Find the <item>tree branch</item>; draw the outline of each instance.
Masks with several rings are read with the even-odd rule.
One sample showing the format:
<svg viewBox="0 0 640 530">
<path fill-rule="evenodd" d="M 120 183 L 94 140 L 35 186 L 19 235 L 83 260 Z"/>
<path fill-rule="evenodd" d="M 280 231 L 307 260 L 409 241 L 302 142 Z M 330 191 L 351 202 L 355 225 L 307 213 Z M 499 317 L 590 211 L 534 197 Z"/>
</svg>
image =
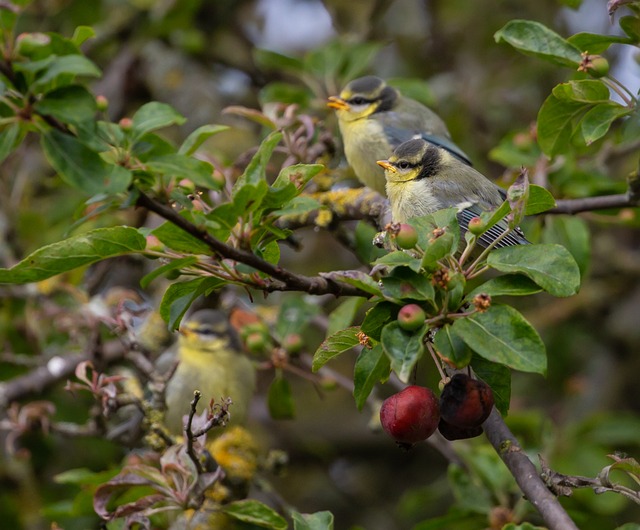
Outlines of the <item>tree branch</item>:
<svg viewBox="0 0 640 530">
<path fill-rule="evenodd" d="M 57 382 L 73 375 L 78 364 L 94 358 L 93 351 L 76 354 L 71 354 L 64 357 L 56 356 L 49 360 L 45 366 L 38 367 L 28 373 L 5 382 L 0 383 L 0 408 L 5 408 L 12 402 L 31 394 L 39 394 Z M 112 341 L 102 346 L 101 359 L 103 363 L 110 364 L 125 357 L 125 349 L 120 341 Z"/>
<path fill-rule="evenodd" d="M 628 178 L 628 189 L 627 193 L 623 194 L 610 195 L 567 200 L 557 200 L 556 207 L 545 212 L 545 214 L 574 214 L 587 211 L 615 208 L 636 207 L 640 205 L 640 170 Z"/>
<path fill-rule="evenodd" d="M 229 246 L 213 237 L 205 230 L 198 227 L 181 216 L 171 208 L 158 202 L 141 192 L 136 204 L 148 209 L 205 243 L 217 256 L 243 263 L 271 276 L 277 283 L 267 284 L 263 290 L 301 291 L 316 295 L 331 294 L 337 296 L 358 296 L 368 298 L 372 295 L 362 290 L 347 284 L 338 283 L 330 279 L 318 276 L 310 277 L 296 274 L 279 266 L 270 263 L 249 252 Z"/>
<path fill-rule="evenodd" d="M 637 198 L 633 198 L 628 194 L 611 195 L 601 196 L 578 199 L 558 200 L 555 208 L 542 212 L 545 214 L 576 214 L 581 212 L 598 210 L 615 208 L 632 207 L 638 206 L 640 202 Z"/>
<path fill-rule="evenodd" d="M 494 408 L 483 426 L 487 437 L 496 451 L 516 480 L 518 485 L 525 496 L 533 505 L 540 514 L 550 530 L 579 530 L 556 498 L 547 487 L 541 478 L 536 468 L 522 449 L 514 436 L 504 422 L 498 411 Z"/>
</svg>

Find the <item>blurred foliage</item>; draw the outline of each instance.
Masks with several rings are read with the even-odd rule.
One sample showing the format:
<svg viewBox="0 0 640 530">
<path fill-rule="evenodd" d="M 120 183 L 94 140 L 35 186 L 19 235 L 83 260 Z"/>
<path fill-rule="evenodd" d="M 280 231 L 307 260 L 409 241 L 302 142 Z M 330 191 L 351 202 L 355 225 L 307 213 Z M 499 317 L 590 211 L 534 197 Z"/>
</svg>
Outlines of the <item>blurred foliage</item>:
<svg viewBox="0 0 640 530">
<path fill-rule="evenodd" d="M 435 107 L 479 170 L 509 185 L 522 166 L 530 168 L 531 181 L 560 199 L 626 192 L 626 175 L 637 170 L 640 123 L 632 72 L 640 38 L 637 3 L 611 3 L 613 26 L 603 4 L 590 2 L 530 2 L 370 0 L 347 2 L 306 0 L 186 2 L 127 0 L 32 2 L 20 0 L 0 6 L 3 54 L 0 108 L 0 264 L 0 310 L 1 380 L 8 381 L 38 366 L 135 333 L 138 306 L 107 300 L 115 285 L 135 290 L 175 328 L 191 304 L 241 306 L 235 317 L 247 350 L 265 367 L 253 427 L 261 438 L 259 495 L 286 505 L 294 528 L 348 528 L 530 528 L 541 523 L 485 439 L 455 442 L 456 465 L 423 445 L 403 454 L 387 439 L 372 434 L 368 424 L 387 388 L 374 385 L 389 373 L 382 346 L 352 356 L 353 336 L 340 331 L 361 320 L 388 352 L 407 353 L 404 334 L 380 331 L 407 296 L 389 277 L 380 285 L 365 274 L 373 261 L 409 273 L 413 264 L 371 248 L 372 227 L 362 223 L 329 233 L 320 222 L 303 232 L 281 227 L 278 218 L 332 212 L 306 192 L 330 189 L 329 168 L 343 170 L 335 120 L 323 103 L 348 80 L 370 72 L 383 76 L 405 93 Z M 637 207 L 567 216 L 537 216 L 523 224 L 531 241 L 564 246 L 578 265 L 582 287 L 578 295 L 557 300 L 546 295 L 504 298 L 546 347 L 546 376 L 514 374 L 509 405 L 509 375 L 494 373 L 492 383 L 507 395 L 497 402 L 533 460 L 541 452 L 557 472 L 595 477 L 616 451 L 638 455 L 638 346 L 640 215 Z M 46 420 L 83 425 L 96 405 L 84 391 L 71 398 L 59 384 L 8 412 L 0 470 L 0 515 L 10 528 L 99 528 L 93 502 L 95 491 L 127 468 L 145 479 L 140 492 L 125 492 L 118 502 L 135 504 L 155 491 L 176 493 L 175 484 L 193 486 L 190 460 L 177 450 L 162 463 L 146 454 L 128 453 L 114 441 L 47 431 Z M 373 306 L 356 297 L 337 300 L 273 292 L 264 301 L 257 298 L 266 278 L 248 267 L 231 268 L 212 262 L 208 245 L 134 206 L 141 191 L 172 203 L 183 218 L 241 249 L 302 274 L 359 269 L 350 285 L 398 298 Z M 640 517 L 639 508 L 619 495 L 584 489 L 561 501 L 581 529 L 613 528 Z M 218 514 L 230 526 L 283 528 L 286 523 L 273 509 L 252 500 L 235 500 Z M 574 292 L 575 273 L 549 285 L 549 270 L 527 282 L 491 283 L 499 295 Z M 418 356 L 396 359 L 401 376 L 434 387 L 439 375 Z M 310 372 L 310 356 L 329 336 L 335 339 L 330 371 Z M 265 447 L 284 448 L 292 462 L 283 477 Z M 530 372 L 543 372 L 542 352 L 535 348 L 526 358 Z M 593 71 L 595 55 L 606 57 L 612 74 Z M 111 393 L 111 379 L 91 390 L 101 400 Z M 335 386 L 345 377 L 355 381 L 354 397 Z M 509 260 L 495 256 L 496 269 L 508 272 Z M 510 356 L 488 344 L 484 355 Z M 222 284 L 250 285 L 253 295 Z M 484 341 L 467 328 L 464 342 Z M 482 363 L 476 357 L 471 363 L 480 374 Z M 153 524 L 168 523 L 158 514 Z"/>
</svg>

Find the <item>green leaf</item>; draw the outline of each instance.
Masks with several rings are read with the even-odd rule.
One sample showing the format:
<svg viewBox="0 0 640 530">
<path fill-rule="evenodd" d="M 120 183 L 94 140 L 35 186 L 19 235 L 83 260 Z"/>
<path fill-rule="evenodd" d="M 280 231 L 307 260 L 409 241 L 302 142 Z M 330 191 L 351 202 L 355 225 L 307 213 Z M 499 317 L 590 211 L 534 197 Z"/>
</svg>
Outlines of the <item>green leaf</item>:
<svg viewBox="0 0 640 530">
<path fill-rule="evenodd" d="M 367 312 L 361 325 L 361 329 L 364 334 L 380 342 L 381 332 L 385 324 L 396 318 L 399 308 L 396 304 L 386 301 L 378 303 Z"/>
<path fill-rule="evenodd" d="M 156 102 L 149 102 L 140 107 L 132 117 L 133 126 L 132 127 L 132 137 L 134 142 L 140 139 L 149 132 L 175 124 L 182 125 L 187 120 L 168 104 Z"/>
<path fill-rule="evenodd" d="M 130 227 L 113 227 L 96 229 L 38 249 L 10 269 L 0 269 L 0 283 L 22 284 L 44 280 L 61 273 L 111 257 L 140 252 L 144 250 L 146 243 L 146 238 L 135 229 Z"/>
<path fill-rule="evenodd" d="M 632 40 L 626 37 L 611 35 L 606 35 L 583 32 L 570 36 L 567 40 L 569 43 L 575 46 L 583 52 L 587 52 L 590 54 L 601 54 L 608 49 L 611 44 L 633 44 Z"/>
<path fill-rule="evenodd" d="M 376 383 L 389 377 L 390 364 L 389 359 L 385 354 L 382 346 L 379 344 L 372 348 L 363 348 L 363 349 L 356 360 L 354 368 L 354 389 L 353 393 L 358 410 L 362 410 L 368 398 Z"/>
<path fill-rule="evenodd" d="M 573 124 L 574 120 L 584 113 L 588 106 L 584 103 L 578 102 L 571 100 L 562 100 L 551 94 L 545 101 L 540 109 L 537 119 L 538 127 L 538 142 L 542 150 L 546 155 L 551 157 L 561 153 L 567 153 L 570 149 L 570 141 L 573 131 Z"/>
<path fill-rule="evenodd" d="M 539 22 L 524 20 L 512 20 L 494 34 L 494 38 L 497 43 L 504 41 L 525 54 L 539 58 L 557 65 L 577 68 L 582 59 L 580 50 L 556 33 Z"/>
<path fill-rule="evenodd" d="M 467 345 L 460 336 L 456 334 L 451 325 L 447 324 L 438 330 L 434 339 L 434 345 L 439 354 L 453 364 L 457 368 L 462 368 L 468 365 L 471 360 L 473 352 Z"/>
<path fill-rule="evenodd" d="M 383 295 L 396 301 L 412 300 L 427 301 L 433 301 L 435 296 L 434 288 L 429 278 L 422 274 L 419 274 L 406 267 L 396 267 L 389 276 L 382 278 L 383 288 Z"/>
<path fill-rule="evenodd" d="M 275 148 L 282 138 L 282 133 L 275 131 L 267 136 L 262 142 L 258 150 L 243 173 L 236 182 L 233 188 L 233 196 L 235 196 L 240 189 L 247 184 L 256 184 L 260 181 L 266 181 L 266 166 Z"/>
<path fill-rule="evenodd" d="M 437 261 L 448 255 L 454 254 L 457 251 L 460 239 L 460 230 L 457 219 L 458 208 L 447 208 L 422 217 L 416 217 L 408 220 L 408 224 L 414 227 L 418 233 L 418 245 L 424 250 L 421 266 L 427 269 L 435 265 Z M 444 233 L 435 238 L 433 231 L 437 228 L 443 229 Z"/>
<path fill-rule="evenodd" d="M 545 374 L 547 364 L 545 347 L 537 332 L 525 318 L 515 309 L 509 306 L 497 304 L 493 304 L 488 311 L 481 313 L 475 313 L 468 317 L 457 319 L 452 326 L 454 331 L 476 352 L 485 359 L 522 371 Z"/>
<path fill-rule="evenodd" d="M 475 296 L 479 294 L 487 294 L 491 296 L 527 296 L 541 292 L 542 288 L 529 278 L 519 274 L 506 274 L 491 279 L 475 288 L 471 292 L 466 295 L 466 299 L 470 300 Z"/>
<path fill-rule="evenodd" d="M 266 71 L 273 70 L 280 72 L 281 71 L 285 71 L 296 74 L 303 73 L 304 69 L 302 61 L 296 58 L 265 49 L 255 48 L 253 51 L 253 55 L 256 66 L 261 69 Z"/>
<path fill-rule="evenodd" d="M 359 344 L 359 340 L 357 335 L 360 330 L 358 327 L 349 327 L 333 334 L 323 341 L 314 354 L 312 366 L 312 371 L 316 372 L 331 359 L 342 353 L 351 349 Z"/>
<path fill-rule="evenodd" d="M 640 18 L 633 16 L 625 16 L 620 18 L 619 23 L 620 27 L 630 38 L 634 43 L 640 42 Z"/>
<path fill-rule="evenodd" d="M 320 309 L 317 304 L 307 301 L 302 295 L 297 296 L 289 296 L 280 307 L 275 328 L 275 334 L 277 339 L 282 340 L 290 334 L 301 334 L 315 316 L 319 315 Z"/>
<path fill-rule="evenodd" d="M 42 69 L 35 82 L 30 87 L 32 91 L 37 92 L 41 91 L 50 84 L 58 83 L 68 84 L 78 75 L 94 77 L 98 77 L 102 74 L 95 64 L 87 58 L 81 55 L 65 55 L 60 57 L 53 57 L 46 68 Z M 63 83 L 63 78 L 68 76 L 69 82 Z"/>
<path fill-rule="evenodd" d="M 332 513 L 328 511 L 323 511 L 310 514 L 302 514 L 292 510 L 291 515 L 294 525 L 294 530 L 333 530 L 334 526 L 334 517 Z"/>
<path fill-rule="evenodd" d="M 131 182 L 132 175 L 130 171 L 118 165 L 106 163 L 96 152 L 91 150 L 73 136 L 51 129 L 41 135 L 41 142 L 44 153 L 48 161 L 65 182 L 91 196 L 98 194 L 113 194 L 125 191 Z"/>
<path fill-rule="evenodd" d="M 47 93 L 43 98 L 35 103 L 34 108 L 40 115 L 51 116 L 65 123 L 76 125 L 93 119 L 97 109 L 95 98 L 90 94 L 86 88 L 78 85 L 70 85 Z"/>
<path fill-rule="evenodd" d="M 558 99 L 564 101 L 568 100 L 583 103 L 589 103 L 610 102 L 610 92 L 606 85 L 601 80 L 587 79 L 582 80 L 575 80 L 560 84 L 553 88 L 552 93 Z"/>
<path fill-rule="evenodd" d="M 271 213 L 277 217 L 281 217 L 289 215 L 297 216 L 305 214 L 315 210 L 318 210 L 322 208 L 322 204 L 317 200 L 307 196 L 298 196 L 290 200 L 285 206 Z"/>
<path fill-rule="evenodd" d="M 172 223 L 167 221 L 162 224 L 150 233 L 156 236 L 161 242 L 171 249 L 180 252 L 191 254 L 200 254 L 211 255 L 211 249 L 203 242 Z"/>
<path fill-rule="evenodd" d="M 199 160 L 185 155 L 177 154 L 168 154 L 150 159 L 146 163 L 147 168 L 160 174 L 179 179 L 189 179 L 197 185 L 210 189 L 218 189 L 219 185 L 212 177 L 213 168 L 210 163 Z"/>
<path fill-rule="evenodd" d="M 287 523 L 285 519 L 272 509 L 259 501 L 251 500 L 240 500 L 225 505 L 221 507 L 222 511 L 228 515 L 242 522 L 273 530 L 287 530 Z"/>
<path fill-rule="evenodd" d="M 325 278 L 329 279 L 333 281 L 345 283 L 351 285 L 371 294 L 380 296 L 382 295 L 380 287 L 376 281 L 368 274 L 361 271 L 353 270 L 347 271 L 335 271 L 327 273 L 321 273 L 320 275 Z"/>
<path fill-rule="evenodd" d="M 510 404 L 511 390 L 511 370 L 504 365 L 489 361 L 483 358 L 478 355 L 474 355 L 471 362 L 471 365 L 476 375 L 491 387 L 494 398 L 495 405 L 498 410 L 503 416 L 507 416 Z"/>
<path fill-rule="evenodd" d="M 555 215 L 546 217 L 542 234 L 542 243 L 559 244 L 567 248 L 577 262 L 580 272 L 581 277 L 584 277 L 589 266 L 591 255 L 591 247 L 589 226 L 583 218 L 577 216 L 565 215 Z"/>
<path fill-rule="evenodd" d="M 344 325 L 351 326 L 359 309 L 361 308 L 365 301 L 362 297 L 346 297 L 340 304 L 340 305 L 329 314 L 328 319 L 327 336 L 330 336 L 344 328 Z"/>
<path fill-rule="evenodd" d="M 477 476 L 463 469 L 455 464 L 448 466 L 448 480 L 454 496 L 461 509 L 477 513 L 488 514 L 493 506 L 493 503 L 489 489 L 479 480 Z"/>
<path fill-rule="evenodd" d="M 280 420 L 285 419 L 293 419 L 295 416 L 295 405 L 293 399 L 290 382 L 279 374 L 272 382 L 268 390 L 267 402 L 269 411 L 271 418 Z"/>
<path fill-rule="evenodd" d="M 546 526 L 535 526 L 530 523 L 514 524 L 516 523 L 508 523 L 502 527 L 502 530 L 546 530 Z"/>
<path fill-rule="evenodd" d="M 402 329 L 397 321 L 386 324 L 381 333 L 381 344 L 386 354 L 389 358 L 391 368 L 402 382 L 407 383 L 414 367 L 423 354 L 424 350 L 423 338 L 428 329 L 426 326 L 415 332 L 408 332 Z"/>
<path fill-rule="evenodd" d="M 556 201 L 548 190 L 538 185 L 530 184 L 529 187 L 529 195 L 526 206 L 525 215 L 534 215 L 543 212 L 556 206 Z"/>
<path fill-rule="evenodd" d="M 231 127 L 224 125 L 212 125 L 204 125 L 198 128 L 191 133 L 189 135 L 183 142 L 178 151 L 179 154 L 189 156 L 193 155 L 198 148 L 210 137 L 224 131 L 228 130 Z"/>
<path fill-rule="evenodd" d="M 321 164 L 293 164 L 282 169 L 271 187 L 276 188 L 282 188 L 290 184 L 294 184 L 297 189 L 301 191 L 312 178 L 323 170 L 324 166 Z"/>
<path fill-rule="evenodd" d="M 188 257 L 172 260 L 147 274 L 140 280 L 140 285 L 142 289 L 146 289 L 155 278 L 162 276 L 172 271 L 197 263 L 198 259 L 194 256 L 188 256 Z"/>
<path fill-rule="evenodd" d="M 160 314 L 167 324 L 170 330 L 174 330 L 178 328 L 181 320 L 193 301 L 201 295 L 205 295 L 222 286 L 225 282 L 217 278 L 198 278 L 193 280 L 173 283 L 169 286 L 162 299 L 159 310 Z"/>
<path fill-rule="evenodd" d="M 88 26 L 78 26 L 74 31 L 71 41 L 74 45 L 78 47 L 91 38 L 95 37 L 96 34 L 93 28 Z"/>
<path fill-rule="evenodd" d="M 17 146 L 20 130 L 20 124 L 16 122 L 10 125 L 0 132 L 0 163 L 6 159 L 9 155 Z"/>
<path fill-rule="evenodd" d="M 548 244 L 544 245 L 522 245 L 502 248 L 490 253 L 487 259 L 487 265 L 503 272 L 520 273 L 526 275 L 546 291 L 555 296 L 564 297 L 576 294 L 580 286 L 580 272 L 576 261 L 566 248 L 555 244 Z"/>
<path fill-rule="evenodd" d="M 631 113 L 633 109 L 628 108 L 613 102 L 609 102 L 596 105 L 585 114 L 580 123 L 580 131 L 585 144 L 590 145 L 597 140 L 603 137 L 609 130 L 613 122 L 618 119 Z"/>
<path fill-rule="evenodd" d="M 414 271 L 419 272 L 421 268 L 421 259 L 415 258 L 409 253 L 402 251 L 394 251 L 379 258 L 373 263 L 376 265 L 385 265 L 393 267 L 396 266 L 404 266 L 408 267 Z"/>
</svg>

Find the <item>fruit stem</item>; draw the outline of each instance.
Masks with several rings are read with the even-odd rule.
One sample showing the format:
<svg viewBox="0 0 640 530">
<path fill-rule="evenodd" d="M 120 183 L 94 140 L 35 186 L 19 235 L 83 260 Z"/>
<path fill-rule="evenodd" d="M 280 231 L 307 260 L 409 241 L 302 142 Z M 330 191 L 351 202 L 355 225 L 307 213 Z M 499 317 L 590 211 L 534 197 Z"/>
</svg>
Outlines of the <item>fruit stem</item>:
<svg viewBox="0 0 640 530">
<path fill-rule="evenodd" d="M 446 380 L 446 375 L 441 365 L 440 359 L 432 345 L 431 342 L 427 342 L 426 345 L 431 355 L 438 370 L 443 381 Z"/>
</svg>

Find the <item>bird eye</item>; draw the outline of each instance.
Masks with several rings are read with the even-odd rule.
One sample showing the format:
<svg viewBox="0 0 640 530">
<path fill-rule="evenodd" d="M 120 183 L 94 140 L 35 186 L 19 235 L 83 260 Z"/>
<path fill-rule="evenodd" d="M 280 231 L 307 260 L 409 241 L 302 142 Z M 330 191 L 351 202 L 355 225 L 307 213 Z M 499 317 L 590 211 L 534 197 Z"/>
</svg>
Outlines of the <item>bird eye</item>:
<svg viewBox="0 0 640 530">
<path fill-rule="evenodd" d="M 355 105 L 361 105 L 367 103 L 367 101 L 365 98 L 358 96 L 356 96 L 350 100 L 350 104 L 351 103 Z"/>
<path fill-rule="evenodd" d="M 400 169 L 404 170 L 409 169 L 410 165 L 408 161 L 404 160 L 402 160 L 397 163 L 397 167 Z"/>
</svg>

